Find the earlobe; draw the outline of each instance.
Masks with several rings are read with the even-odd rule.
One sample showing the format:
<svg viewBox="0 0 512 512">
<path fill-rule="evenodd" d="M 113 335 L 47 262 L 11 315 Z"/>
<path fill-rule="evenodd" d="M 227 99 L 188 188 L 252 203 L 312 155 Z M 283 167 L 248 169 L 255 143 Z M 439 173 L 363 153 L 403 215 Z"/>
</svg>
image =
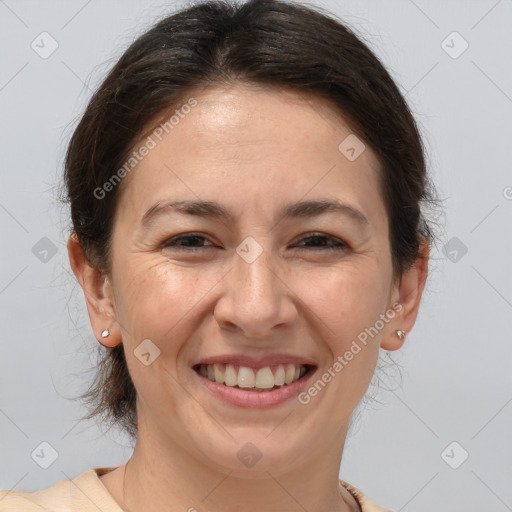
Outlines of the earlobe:
<svg viewBox="0 0 512 512">
<path fill-rule="evenodd" d="M 93 267 L 87 259 L 85 252 L 81 246 L 75 232 L 69 237 L 67 245 L 69 258 L 71 267 L 83 291 L 92 328 L 96 338 L 102 345 L 111 348 L 122 342 L 114 306 L 112 288 L 108 276 Z"/>
<path fill-rule="evenodd" d="M 392 310 L 394 314 L 393 318 L 384 330 L 380 345 L 381 348 L 391 351 L 400 349 L 404 343 L 408 332 L 401 328 L 403 322 L 401 314 L 403 311 L 403 305 L 396 301 L 388 311 Z"/>
<path fill-rule="evenodd" d="M 404 340 L 406 336 L 406 332 L 402 330 L 396 330 L 396 333 L 398 337 L 402 340 Z"/>
<path fill-rule="evenodd" d="M 384 349 L 389 351 L 396 350 L 400 349 L 403 345 L 407 336 L 407 332 L 401 329 L 395 329 L 391 334 L 391 340 L 389 334 L 384 336 L 380 346 Z"/>
<path fill-rule="evenodd" d="M 405 272 L 400 279 L 395 292 L 398 296 L 398 301 L 402 307 L 389 326 L 390 330 L 388 333 L 384 333 L 381 344 L 381 348 L 388 350 L 397 350 L 403 346 L 407 332 L 409 334 L 415 323 L 418 313 L 420 303 L 428 272 L 429 244 L 427 240 L 422 240 L 420 247 L 420 253 L 413 266 Z"/>
</svg>

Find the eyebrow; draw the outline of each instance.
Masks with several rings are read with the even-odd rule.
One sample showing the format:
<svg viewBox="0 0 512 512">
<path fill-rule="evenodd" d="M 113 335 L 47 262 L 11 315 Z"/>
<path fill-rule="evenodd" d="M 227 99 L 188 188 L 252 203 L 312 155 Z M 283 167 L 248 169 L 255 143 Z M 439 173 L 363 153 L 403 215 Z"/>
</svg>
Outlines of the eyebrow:
<svg viewBox="0 0 512 512">
<path fill-rule="evenodd" d="M 199 200 L 186 200 L 178 201 L 158 202 L 149 208 L 144 214 L 141 221 L 141 225 L 145 227 L 149 225 L 156 217 L 173 212 L 194 216 L 230 221 L 234 221 L 235 215 L 219 203 L 213 201 Z M 368 225 L 369 222 L 365 215 L 358 209 L 340 200 L 335 199 L 333 200 L 311 200 L 288 204 L 279 211 L 277 218 L 279 220 L 291 218 L 304 218 L 318 216 L 323 214 L 332 212 L 344 215 L 362 225 Z"/>
</svg>

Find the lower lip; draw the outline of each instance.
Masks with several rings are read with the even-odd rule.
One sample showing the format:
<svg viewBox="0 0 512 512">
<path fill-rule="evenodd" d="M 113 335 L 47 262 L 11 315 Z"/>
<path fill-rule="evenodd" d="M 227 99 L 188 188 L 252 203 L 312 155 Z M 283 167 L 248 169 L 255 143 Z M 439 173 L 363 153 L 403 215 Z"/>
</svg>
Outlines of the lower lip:
<svg viewBox="0 0 512 512">
<path fill-rule="evenodd" d="M 301 378 L 291 384 L 283 386 L 272 391 L 247 391 L 217 383 L 210 380 L 192 369 L 192 371 L 203 385 L 216 396 L 224 402 L 240 407 L 249 408 L 268 408 L 276 406 L 283 403 L 292 398 L 297 397 L 306 386 L 309 380 L 315 373 L 316 369 L 311 370 Z"/>
</svg>

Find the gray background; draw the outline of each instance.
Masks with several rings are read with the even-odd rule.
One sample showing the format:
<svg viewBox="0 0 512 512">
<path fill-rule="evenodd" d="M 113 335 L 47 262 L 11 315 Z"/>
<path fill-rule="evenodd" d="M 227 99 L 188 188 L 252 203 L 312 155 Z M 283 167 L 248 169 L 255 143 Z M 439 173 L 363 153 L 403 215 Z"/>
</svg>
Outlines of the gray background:
<svg viewBox="0 0 512 512">
<path fill-rule="evenodd" d="M 402 511 L 512 511 L 512 339 L 512 251 L 511 232 L 512 210 L 511 134 L 512 96 L 511 49 L 512 1 L 371 0 L 331 1 L 315 2 L 338 14 L 366 38 L 399 83 L 411 105 L 424 134 L 432 172 L 445 207 L 440 245 L 432 252 L 432 270 L 419 318 L 403 349 L 391 355 L 401 365 L 403 377 L 377 389 L 378 402 L 364 409 L 362 421 L 357 421 L 345 449 L 340 477 L 356 486 L 379 504 Z M 119 465 L 131 455 L 127 438 L 112 430 L 105 435 L 93 422 L 79 421 L 85 410 L 71 398 L 84 391 L 92 375 L 94 341 L 82 296 L 69 269 L 66 250 L 66 211 L 54 200 L 65 147 L 75 121 L 96 85 L 130 41 L 161 15 L 186 4 L 182 2 L 88 1 L 0 1 L 0 69 L 1 149 L 0 226 L 1 231 L 0 298 L 1 346 L 0 371 L 0 489 L 36 490 L 74 476 L 91 467 Z M 59 457 L 47 470 L 40 467 L 30 455 L 45 441 L 57 451 Z M 60 46 L 44 60 L 30 46 L 46 30 Z M 470 457 L 456 469 L 450 468 L 461 460 L 464 449 Z M 459 56 L 466 40 L 470 47 Z"/>
</svg>

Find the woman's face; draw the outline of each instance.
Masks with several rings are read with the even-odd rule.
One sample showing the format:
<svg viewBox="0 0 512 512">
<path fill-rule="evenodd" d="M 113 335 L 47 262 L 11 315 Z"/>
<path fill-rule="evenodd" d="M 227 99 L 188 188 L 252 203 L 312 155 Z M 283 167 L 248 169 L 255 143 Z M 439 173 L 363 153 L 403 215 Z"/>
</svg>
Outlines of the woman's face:
<svg viewBox="0 0 512 512">
<path fill-rule="evenodd" d="M 139 435 L 155 441 L 155 451 L 183 450 L 210 467 L 239 473 L 275 471 L 314 461 L 342 446 L 351 414 L 367 389 L 378 357 L 379 345 L 392 351 L 402 345 L 394 330 L 411 328 L 415 314 L 391 309 L 397 300 L 407 304 L 412 290 L 403 290 L 393 281 L 387 216 L 378 185 L 378 162 L 371 149 L 360 146 L 349 128 L 326 104 L 315 98 L 302 99 L 293 93 L 239 84 L 197 91 L 195 106 L 181 111 L 172 129 L 151 135 L 155 144 L 127 176 L 117 208 L 112 249 L 111 297 L 119 334 L 138 396 Z M 210 378 L 240 383 L 241 390 L 214 382 L 199 373 L 197 365 L 218 362 L 219 368 L 210 367 Z M 288 388 L 281 380 L 297 376 L 291 362 L 299 369 L 306 364 L 310 372 Z M 276 391 L 251 390 L 242 386 L 270 386 L 278 384 Z M 102 331 L 102 323 L 95 315 L 92 322 Z M 346 205 L 330 209 L 321 203 Z M 165 206 L 179 201 L 178 207 Z"/>
</svg>

